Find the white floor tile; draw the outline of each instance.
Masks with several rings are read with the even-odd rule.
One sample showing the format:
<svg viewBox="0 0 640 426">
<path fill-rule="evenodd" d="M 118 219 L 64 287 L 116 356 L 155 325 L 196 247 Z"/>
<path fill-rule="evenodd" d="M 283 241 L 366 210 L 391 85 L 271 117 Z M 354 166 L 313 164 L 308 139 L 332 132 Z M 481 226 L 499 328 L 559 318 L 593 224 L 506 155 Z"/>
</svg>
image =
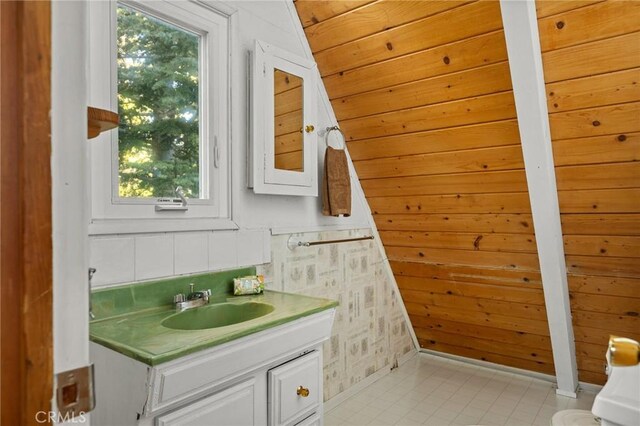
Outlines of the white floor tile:
<svg viewBox="0 0 640 426">
<path fill-rule="evenodd" d="M 531 426 L 531 422 L 528 422 L 520 420 L 515 418 L 509 417 L 506 422 L 505 425 L 508 426 Z"/>
<path fill-rule="evenodd" d="M 403 416 L 404 418 L 403 412 L 398 412 L 390 410 L 386 410 L 378 416 L 377 416 L 376 420 L 378 420 L 384 423 L 394 424 L 399 421 Z"/>
<path fill-rule="evenodd" d="M 351 410 L 355 412 L 362 410 L 368 404 L 359 401 L 354 398 L 350 398 L 342 404 L 340 405 L 343 407 L 349 410 Z"/>
<path fill-rule="evenodd" d="M 413 409 L 415 407 L 419 404 L 419 401 L 407 398 L 403 398 L 395 403 L 393 407 L 398 407 L 403 409 L 406 412 Z"/>
<path fill-rule="evenodd" d="M 347 407 L 346 406 L 345 408 L 344 403 L 338 406 L 334 409 L 329 412 L 329 414 L 333 416 L 341 419 L 345 419 L 345 420 L 352 416 L 355 412 Z"/>
<path fill-rule="evenodd" d="M 515 410 L 511 415 L 510 418 L 512 418 L 522 422 L 530 424 L 535 420 L 537 413 L 526 412 L 524 411 Z"/>
<path fill-rule="evenodd" d="M 441 418 L 449 420 L 453 420 L 454 418 L 458 416 L 458 411 L 450 410 L 440 407 L 434 414 L 435 417 Z"/>
<path fill-rule="evenodd" d="M 463 415 L 477 417 L 478 419 L 485 415 L 487 411 L 487 409 L 476 408 L 476 407 L 471 406 L 467 406 L 462 412 Z"/>
<path fill-rule="evenodd" d="M 467 408 L 476 408 L 484 412 L 488 411 L 489 407 L 494 403 L 491 401 L 484 401 L 476 397 L 469 403 Z"/>
<path fill-rule="evenodd" d="M 487 413 L 480 419 L 479 424 L 490 426 L 502 426 L 506 424 L 508 417 L 499 415 L 494 413 Z"/>
<path fill-rule="evenodd" d="M 533 425 L 538 426 L 549 426 L 551 422 L 552 415 L 538 415 L 534 420 Z"/>
<path fill-rule="evenodd" d="M 497 414 L 503 416 L 510 416 L 514 409 L 514 407 L 510 405 L 506 405 L 502 403 L 500 402 L 502 401 L 498 401 L 492 405 L 489 409 L 488 411 L 491 413 Z"/>
<path fill-rule="evenodd" d="M 459 362 L 425 354 L 420 354 L 396 370 L 340 404 L 325 415 L 325 425 L 330 426 L 362 426 L 366 425 L 383 426 L 391 425 L 410 426 L 420 425 L 433 426 L 445 426 L 449 425 L 464 426 L 477 424 L 485 426 L 547 426 L 555 412 L 567 408 L 590 409 L 596 394 L 581 391 L 576 399 L 556 395 L 554 384 L 534 378 Z"/>
<path fill-rule="evenodd" d="M 396 421 L 395 425 L 400 426 L 418 426 L 422 425 L 422 422 L 418 421 L 408 418 L 405 416 L 397 422 Z"/>
<path fill-rule="evenodd" d="M 378 400 L 370 402 L 368 406 L 372 407 L 376 407 L 380 408 L 384 410 L 394 406 L 395 402 L 396 401 L 382 400 Z"/>
<path fill-rule="evenodd" d="M 330 413 L 329 413 L 324 416 L 324 422 L 325 426 L 341 426 L 344 421 L 344 420 L 336 416 L 335 416 Z"/>
<path fill-rule="evenodd" d="M 490 402 L 492 403 L 496 401 L 500 395 L 500 393 L 496 391 L 492 390 L 487 390 L 482 392 L 476 396 L 476 399 L 483 401 Z"/>
<path fill-rule="evenodd" d="M 459 425 L 464 426 L 477 424 L 477 423 L 480 419 L 480 417 L 474 416 L 470 416 L 462 414 L 459 414 L 452 422 L 453 425 Z"/>
<path fill-rule="evenodd" d="M 367 424 L 377 418 L 377 415 L 380 413 L 373 414 L 368 410 L 362 410 L 355 413 L 348 418 L 346 420 L 352 423 L 361 424 Z"/>
<path fill-rule="evenodd" d="M 422 423 L 423 423 L 430 417 L 432 413 L 428 413 L 420 410 L 415 409 L 409 412 L 408 412 L 405 418 Z"/>
<path fill-rule="evenodd" d="M 429 405 L 420 405 L 415 408 L 415 410 L 416 410 L 426 414 L 429 417 L 433 416 L 435 412 L 440 408 L 435 406 Z"/>
<path fill-rule="evenodd" d="M 515 411 L 519 412 L 523 412 L 535 415 L 537 414 L 541 407 L 541 403 L 536 404 L 521 400 L 515 407 Z"/>
<path fill-rule="evenodd" d="M 447 426 L 451 424 L 451 420 L 444 419 L 437 417 L 431 417 L 422 425 L 431 426 Z"/>
</svg>

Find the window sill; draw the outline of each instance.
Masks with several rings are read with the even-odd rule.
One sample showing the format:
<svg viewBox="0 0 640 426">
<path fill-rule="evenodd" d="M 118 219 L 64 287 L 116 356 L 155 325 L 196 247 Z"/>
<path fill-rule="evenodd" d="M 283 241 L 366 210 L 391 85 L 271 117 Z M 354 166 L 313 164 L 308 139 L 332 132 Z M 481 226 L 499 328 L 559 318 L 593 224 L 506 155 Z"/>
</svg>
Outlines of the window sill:
<svg viewBox="0 0 640 426">
<path fill-rule="evenodd" d="M 236 230 L 240 228 L 235 222 L 227 218 L 197 218 L 183 219 L 168 218 L 164 219 L 93 219 L 88 227 L 89 235 L 100 235 L 123 234 L 173 232 L 215 230 Z"/>
</svg>

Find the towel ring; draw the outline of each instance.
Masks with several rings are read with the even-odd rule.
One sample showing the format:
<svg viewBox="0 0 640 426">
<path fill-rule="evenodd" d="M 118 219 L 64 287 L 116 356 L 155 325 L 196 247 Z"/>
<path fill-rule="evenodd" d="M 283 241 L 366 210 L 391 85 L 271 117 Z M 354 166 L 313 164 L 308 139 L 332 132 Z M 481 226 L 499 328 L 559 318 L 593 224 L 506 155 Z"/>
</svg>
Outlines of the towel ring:
<svg viewBox="0 0 640 426">
<path fill-rule="evenodd" d="M 342 137 L 343 142 L 342 147 L 337 149 L 345 149 L 346 147 L 346 139 L 344 134 L 342 130 L 337 126 L 333 126 L 331 127 L 327 127 L 326 130 L 325 138 L 325 142 L 328 148 L 330 146 L 329 141 L 329 135 L 332 131 L 336 131 L 339 132 Z"/>
</svg>

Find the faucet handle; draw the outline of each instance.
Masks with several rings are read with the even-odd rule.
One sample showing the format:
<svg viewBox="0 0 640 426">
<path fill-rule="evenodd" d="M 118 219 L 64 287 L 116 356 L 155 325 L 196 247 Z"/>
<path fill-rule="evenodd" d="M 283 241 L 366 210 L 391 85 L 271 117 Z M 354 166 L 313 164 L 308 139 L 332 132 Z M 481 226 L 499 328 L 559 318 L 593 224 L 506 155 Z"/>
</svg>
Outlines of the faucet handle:
<svg viewBox="0 0 640 426">
<path fill-rule="evenodd" d="M 174 296 L 174 303 L 181 303 L 185 301 L 185 297 L 184 294 L 178 294 Z"/>
</svg>

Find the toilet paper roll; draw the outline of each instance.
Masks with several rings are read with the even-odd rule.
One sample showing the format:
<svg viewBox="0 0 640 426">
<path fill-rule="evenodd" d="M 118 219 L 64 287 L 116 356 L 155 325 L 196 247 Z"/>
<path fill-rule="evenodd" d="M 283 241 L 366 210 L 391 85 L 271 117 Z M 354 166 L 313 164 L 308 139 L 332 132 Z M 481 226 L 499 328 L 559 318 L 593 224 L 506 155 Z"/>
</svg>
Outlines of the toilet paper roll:
<svg viewBox="0 0 640 426">
<path fill-rule="evenodd" d="M 611 366 L 633 366 L 640 363 L 640 345 L 637 341 L 627 338 L 614 336 L 610 336 L 609 345 L 609 361 Z"/>
</svg>

